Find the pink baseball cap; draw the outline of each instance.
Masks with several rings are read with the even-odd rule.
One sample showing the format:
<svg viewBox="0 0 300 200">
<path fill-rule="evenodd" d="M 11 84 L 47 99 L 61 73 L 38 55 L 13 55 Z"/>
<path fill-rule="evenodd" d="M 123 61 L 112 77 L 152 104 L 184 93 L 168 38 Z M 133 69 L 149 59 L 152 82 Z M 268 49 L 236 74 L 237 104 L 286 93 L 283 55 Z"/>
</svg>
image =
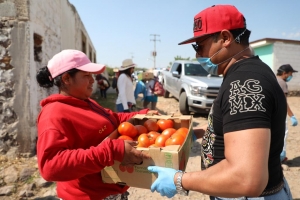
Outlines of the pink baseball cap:
<svg viewBox="0 0 300 200">
<path fill-rule="evenodd" d="M 242 13 L 239 12 L 235 6 L 231 5 L 214 5 L 214 6 L 207 8 L 195 15 L 194 19 L 194 23 L 193 27 L 194 37 L 191 38 L 180 43 L 178 45 L 191 43 L 204 36 L 207 35 L 219 32 L 225 29 L 227 30 L 231 30 L 241 28 L 246 28 L 246 24 L 245 19 Z"/>
<path fill-rule="evenodd" d="M 82 52 L 77 50 L 67 49 L 68 50 L 64 50 L 57 54 L 53 56 L 53 58 L 48 61 L 48 65 L 47 66 L 52 78 L 54 78 L 63 73 L 71 69 L 75 68 L 82 71 L 89 72 L 96 74 L 102 73 L 105 69 L 105 65 L 101 64 L 92 63 L 86 55 Z"/>
</svg>

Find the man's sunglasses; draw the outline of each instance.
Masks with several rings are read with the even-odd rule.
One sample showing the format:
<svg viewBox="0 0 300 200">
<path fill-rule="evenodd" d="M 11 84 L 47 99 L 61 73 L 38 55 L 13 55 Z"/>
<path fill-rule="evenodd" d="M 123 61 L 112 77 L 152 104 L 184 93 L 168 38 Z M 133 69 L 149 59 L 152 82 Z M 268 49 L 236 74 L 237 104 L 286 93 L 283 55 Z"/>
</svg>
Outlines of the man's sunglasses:
<svg viewBox="0 0 300 200">
<path fill-rule="evenodd" d="M 208 37 L 203 40 L 199 42 L 194 43 L 196 44 L 191 44 L 194 49 L 196 52 L 197 54 L 201 49 L 201 45 L 197 45 L 202 43 L 203 43 L 203 42 L 212 36 L 213 35 L 209 35 Z"/>
</svg>

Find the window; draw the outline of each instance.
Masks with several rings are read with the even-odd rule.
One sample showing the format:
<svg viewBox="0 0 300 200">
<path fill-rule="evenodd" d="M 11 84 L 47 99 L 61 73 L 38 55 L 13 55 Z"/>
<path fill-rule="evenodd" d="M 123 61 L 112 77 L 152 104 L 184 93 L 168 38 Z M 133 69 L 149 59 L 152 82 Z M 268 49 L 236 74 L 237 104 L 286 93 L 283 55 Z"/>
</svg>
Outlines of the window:
<svg viewBox="0 0 300 200">
<path fill-rule="evenodd" d="M 34 41 L 34 60 L 38 62 L 41 62 L 42 60 L 42 43 L 43 41 L 41 36 L 35 33 L 34 33 L 33 37 Z"/>
<path fill-rule="evenodd" d="M 82 31 L 82 53 L 83 51 L 86 55 L 86 37 Z"/>
<path fill-rule="evenodd" d="M 92 62 L 92 49 L 90 45 L 89 48 L 89 58 Z"/>
</svg>

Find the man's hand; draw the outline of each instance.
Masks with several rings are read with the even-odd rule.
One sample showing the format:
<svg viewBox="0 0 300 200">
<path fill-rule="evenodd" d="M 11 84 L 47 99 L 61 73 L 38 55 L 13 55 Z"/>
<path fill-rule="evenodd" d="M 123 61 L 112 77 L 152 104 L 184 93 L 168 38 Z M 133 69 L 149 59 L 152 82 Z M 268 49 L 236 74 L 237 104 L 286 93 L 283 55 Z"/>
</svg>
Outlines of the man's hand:
<svg viewBox="0 0 300 200">
<path fill-rule="evenodd" d="M 290 117 L 291 123 L 292 126 L 297 126 L 298 124 L 298 122 L 295 116 L 292 116 Z"/>
<path fill-rule="evenodd" d="M 162 195 L 160 196 L 166 196 L 169 198 L 171 198 L 177 193 L 176 188 L 174 182 L 174 177 L 177 172 L 178 171 L 170 168 L 159 167 L 155 166 L 149 166 L 148 169 L 150 172 L 159 174 L 158 175 L 158 177 L 155 181 L 151 186 L 151 190 L 152 192 L 156 191 Z"/>
</svg>

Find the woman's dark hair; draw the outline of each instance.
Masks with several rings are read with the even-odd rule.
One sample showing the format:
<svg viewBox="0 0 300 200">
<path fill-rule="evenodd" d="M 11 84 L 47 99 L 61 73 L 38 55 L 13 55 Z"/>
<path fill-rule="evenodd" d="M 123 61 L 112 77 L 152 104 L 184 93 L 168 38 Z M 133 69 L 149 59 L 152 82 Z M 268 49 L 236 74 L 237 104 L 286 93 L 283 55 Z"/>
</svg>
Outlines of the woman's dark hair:
<svg viewBox="0 0 300 200">
<path fill-rule="evenodd" d="M 40 69 L 39 70 L 36 75 L 36 79 L 40 87 L 49 88 L 55 85 L 59 88 L 62 86 L 62 79 L 61 81 L 62 74 L 59 75 L 53 79 L 52 80 L 51 75 L 46 65 L 45 67 L 44 67 Z M 64 72 L 67 73 L 72 77 L 76 76 L 75 75 L 79 70 L 75 68 L 71 69 L 71 70 Z"/>
<path fill-rule="evenodd" d="M 132 67 L 127 69 L 126 70 L 120 71 L 119 70 L 120 74 L 120 75 L 124 73 L 125 74 L 131 78 L 131 70 Z"/>
</svg>

